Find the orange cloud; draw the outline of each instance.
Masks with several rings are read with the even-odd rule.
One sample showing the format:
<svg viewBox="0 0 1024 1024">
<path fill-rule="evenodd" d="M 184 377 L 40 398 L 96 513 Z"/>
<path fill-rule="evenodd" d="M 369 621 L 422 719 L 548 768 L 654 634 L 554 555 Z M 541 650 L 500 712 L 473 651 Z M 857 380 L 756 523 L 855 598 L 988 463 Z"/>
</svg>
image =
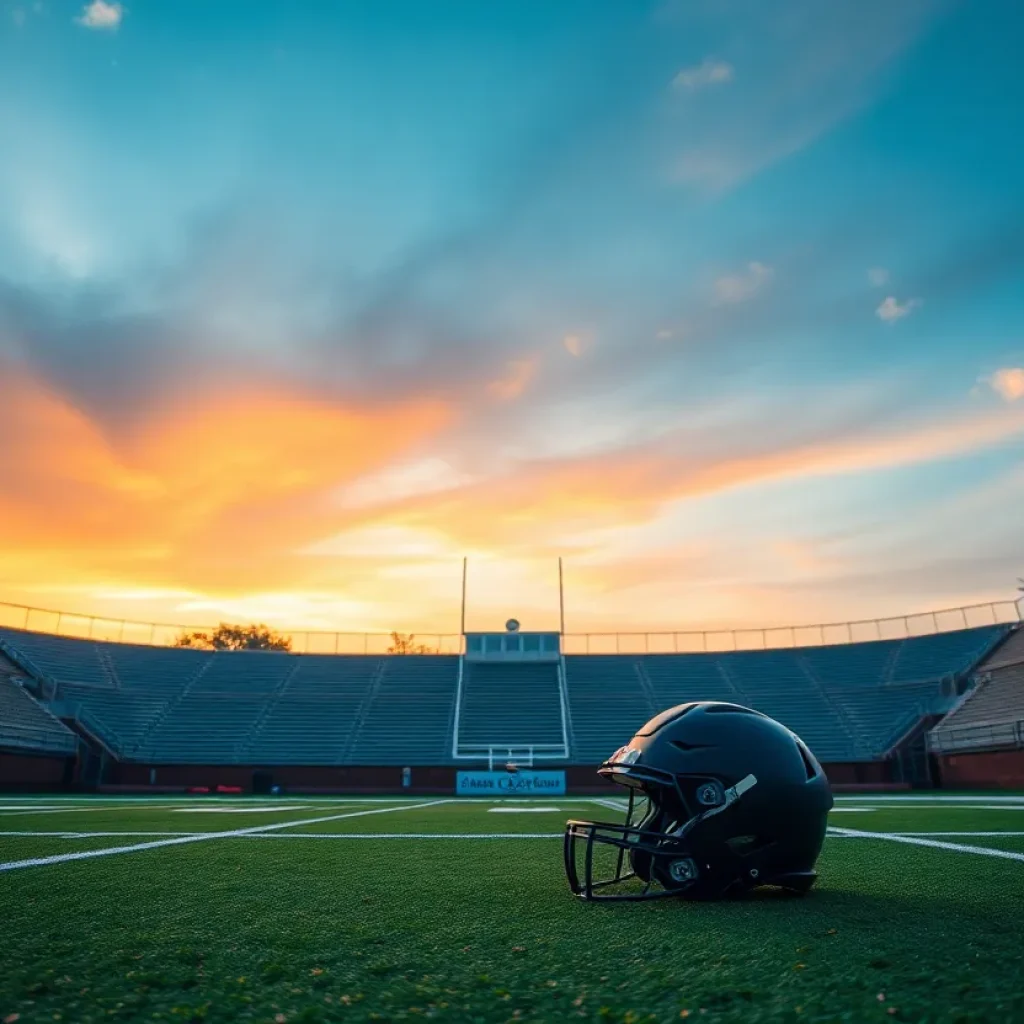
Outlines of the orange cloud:
<svg viewBox="0 0 1024 1024">
<path fill-rule="evenodd" d="M 451 410 L 434 400 L 379 407 L 341 406 L 287 392 L 241 389 L 221 398 L 198 389 L 191 401 L 178 400 L 152 412 L 130 437 L 112 439 L 66 399 L 23 374 L 5 373 L 0 388 L 0 434 L 9 441 L 0 448 L 0 560 L 4 591 L 45 586 L 130 586 L 241 593 L 250 588 L 301 583 L 294 551 L 338 529 L 346 518 L 332 496 L 338 486 L 385 465 L 450 422 Z"/>
<path fill-rule="evenodd" d="M 487 384 L 487 391 L 491 396 L 500 401 L 510 401 L 520 396 L 534 377 L 537 367 L 536 357 L 530 357 L 508 362 L 503 376 Z"/>
<path fill-rule="evenodd" d="M 508 543 L 558 531 L 560 524 L 574 526 L 581 521 L 593 526 L 606 522 L 625 523 L 643 521 L 666 503 L 774 480 L 860 473 L 964 455 L 1024 433 L 1024 409 L 1000 409 L 988 413 L 914 425 L 890 434 L 872 430 L 851 436 L 768 447 L 754 437 L 747 441 L 748 451 L 718 453 L 697 448 L 700 441 L 683 430 L 653 444 L 575 459 L 552 459 L 523 464 L 505 476 L 410 499 L 380 512 L 420 523 L 447 524 L 449 529 L 477 544 Z"/>
<path fill-rule="evenodd" d="M 1024 368 L 1018 367 L 1007 367 L 996 371 L 987 381 L 993 390 L 1009 403 L 1024 398 Z"/>
<path fill-rule="evenodd" d="M 574 613 L 590 627 L 621 625 L 624 618 L 728 621 L 751 562 L 733 537 L 724 546 L 670 537 L 654 547 L 636 538 L 675 503 L 775 481 L 860 473 L 968 454 L 1024 434 L 1024 409 L 1020 404 L 905 426 L 773 445 L 755 429 L 725 437 L 686 429 L 634 447 L 586 456 L 486 466 L 487 477 L 471 477 L 455 458 L 441 459 L 435 437 L 457 447 L 453 409 L 428 399 L 387 406 L 334 404 L 282 389 L 239 387 L 224 394 L 205 389 L 153 408 L 131 436 L 112 436 L 58 393 L 25 376 L 6 373 L 0 382 L 0 434 L 11 441 L 0 449 L 0 597 L 137 618 L 202 622 L 233 615 L 269 618 L 284 626 L 352 629 L 424 628 L 451 633 L 457 626 L 460 558 L 467 554 L 495 577 L 472 594 L 472 603 L 500 624 L 500 609 L 531 618 L 557 607 L 552 568 L 557 554 L 570 555 Z M 803 579 L 836 570 L 829 555 L 788 536 L 767 545 L 757 564 L 763 578 Z M 797 610 L 804 598 L 793 596 L 776 608 Z M 698 578 L 710 589 L 690 594 Z M 627 609 L 612 595 L 629 593 Z"/>
</svg>

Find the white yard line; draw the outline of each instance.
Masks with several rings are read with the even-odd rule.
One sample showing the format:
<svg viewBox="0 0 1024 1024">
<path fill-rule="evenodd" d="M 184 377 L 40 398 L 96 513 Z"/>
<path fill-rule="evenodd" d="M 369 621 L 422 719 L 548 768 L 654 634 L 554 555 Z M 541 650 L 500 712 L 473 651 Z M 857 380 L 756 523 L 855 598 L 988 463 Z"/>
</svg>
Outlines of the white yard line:
<svg viewBox="0 0 1024 1024">
<path fill-rule="evenodd" d="M 613 798 L 592 798 L 587 802 L 617 811 L 624 812 L 628 806 L 628 802 L 617 800 Z"/>
<path fill-rule="evenodd" d="M 883 803 L 902 804 L 912 804 L 926 802 L 942 804 L 973 803 L 980 801 L 1007 804 L 1024 804 L 1024 795 L 942 795 L 928 792 L 917 795 L 894 795 L 865 793 L 860 795 L 836 795 L 834 799 L 837 803 L 846 802 L 873 804 Z"/>
<path fill-rule="evenodd" d="M 944 837 L 1024 837 L 1024 831 L 902 831 L 888 834 L 903 836 Z M 870 831 L 861 834 L 845 835 L 837 835 L 836 838 L 860 838 L 864 836 L 874 836 Z"/>
<path fill-rule="evenodd" d="M 537 839 L 564 838 L 564 831 L 555 833 L 369 833 L 286 833 L 256 834 L 244 838 L 263 839 L 282 839 L 309 838 L 333 840 L 371 840 L 380 839 L 395 840 L 412 839 L 416 840 L 473 839 Z"/>
<path fill-rule="evenodd" d="M 954 852 L 987 856 L 1024 862 L 1024 853 L 948 842 L 895 833 L 870 832 L 829 826 L 829 833 L 834 836 L 874 839 L 925 847 L 947 850 Z"/>
<path fill-rule="evenodd" d="M 987 803 L 955 804 L 926 802 L 922 800 L 912 803 L 906 803 L 898 805 L 865 805 L 857 807 L 838 806 L 833 809 L 839 812 L 861 810 L 900 812 L 910 810 L 928 809 L 949 812 L 969 810 L 1016 811 L 1024 811 L 1024 803 L 1019 804 L 1013 803 Z"/>
<path fill-rule="evenodd" d="M 249 828 L 218 832 L 196 834 L 89 851 L 81 851 L 36 858 L 0 863 L 0 871 L 5 871 L 132 852 L 169 846 L 180 845 L 215 839 L 257 834 L 292 827 L 298 827 L 331 821 L 417 808 L 423 808 L 451 803 L 455 800 L 451 798 L 419 803 L 357 811 L 308 819 L 255 826 Z"/>
</svg>

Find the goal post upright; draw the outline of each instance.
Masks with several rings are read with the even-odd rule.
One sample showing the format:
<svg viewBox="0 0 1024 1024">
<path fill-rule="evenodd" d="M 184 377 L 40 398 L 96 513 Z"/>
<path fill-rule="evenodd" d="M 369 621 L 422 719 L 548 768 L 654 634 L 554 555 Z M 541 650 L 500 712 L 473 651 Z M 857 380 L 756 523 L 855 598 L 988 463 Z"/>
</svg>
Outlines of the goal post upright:
<svg viewBox="0 0 1024 1024">
<path fill-rule="evenodd" d="M 558 562 L 558 582 L 559 604 L 559 630 L 560 636 L 564 637 L 565 631 L 565 613 L 564 590 L 563 565 L 563 559 L 559 555 Z"/>
<path fill-rule="evenodd" d="M 468 561 L 468 557 L 464 557 L 462 565 L 461 598 L 460 631 L 460 638 L 464 638 L 465 634 L 466 618 L 467 583 Z"/>
</svg>

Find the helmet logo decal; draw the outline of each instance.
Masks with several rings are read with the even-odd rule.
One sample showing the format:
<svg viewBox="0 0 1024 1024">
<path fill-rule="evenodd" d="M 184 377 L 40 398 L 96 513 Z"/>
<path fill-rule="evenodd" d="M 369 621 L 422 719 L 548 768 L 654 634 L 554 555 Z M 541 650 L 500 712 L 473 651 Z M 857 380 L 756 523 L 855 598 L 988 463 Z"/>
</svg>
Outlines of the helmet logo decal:
<svg viewBox="0 0 1024 1024">
<path fill-rule="evenodd" d="M 669 867 L 669 872 L 672 879 L 677 882 L 686 882 L 694 880 L 698 874 L 697 868 L 695 862 L 689 858 L 684 858 L 671 861 Z"/>
<path fill-rule="evenodd" d="M 721 786 L 713 782 L 707 782 L 699 787 L 696 794 L 698 802 L 702 805 L 710 807 L 716 806 L 724 801 L 725 797 L 723 792 Z"/>
</svg>

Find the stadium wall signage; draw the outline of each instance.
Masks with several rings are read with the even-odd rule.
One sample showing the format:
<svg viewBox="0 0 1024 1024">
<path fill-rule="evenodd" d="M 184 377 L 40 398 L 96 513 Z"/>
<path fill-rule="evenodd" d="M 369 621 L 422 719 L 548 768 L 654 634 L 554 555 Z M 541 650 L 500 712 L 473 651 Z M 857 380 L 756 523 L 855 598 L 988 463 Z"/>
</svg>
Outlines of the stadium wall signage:
<svg viewBox="0 0 1024 1024">
<path fill-rule="evenodd" d="M 500 771 L 457 771 L 456 786 L 457 795 L 473 796 L 478 795 L 495 796 L 550 795 L 565 795 L 565 771 L 539 771 L 521 770 L 516 773 Z"/>
</svg>

